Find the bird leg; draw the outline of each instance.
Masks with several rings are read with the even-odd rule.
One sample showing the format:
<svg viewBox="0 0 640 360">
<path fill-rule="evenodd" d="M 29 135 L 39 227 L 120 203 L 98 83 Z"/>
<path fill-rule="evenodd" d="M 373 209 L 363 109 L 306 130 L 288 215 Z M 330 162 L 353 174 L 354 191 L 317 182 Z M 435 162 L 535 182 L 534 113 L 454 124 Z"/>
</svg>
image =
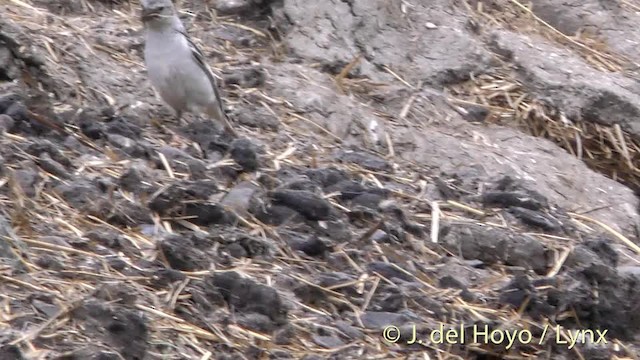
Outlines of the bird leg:
<svg viewBox="0 0 640 360">
<path fill-rule="evenodd" d="M 179 127 L 180 126 L 186 125 L 186 121 L 183 118 L 183 112 L 181 111 L 176 111 L 175 121 L 177 121 Z"/>
<path fill-rule="evenodd" d="M 226 132 L 233 136 L 237 138 L 238 136 L 237 132 L 235 130 L 227 117 L 224 117 L 223 122 L 224 130 L 225 128 Z"/>
</svg>

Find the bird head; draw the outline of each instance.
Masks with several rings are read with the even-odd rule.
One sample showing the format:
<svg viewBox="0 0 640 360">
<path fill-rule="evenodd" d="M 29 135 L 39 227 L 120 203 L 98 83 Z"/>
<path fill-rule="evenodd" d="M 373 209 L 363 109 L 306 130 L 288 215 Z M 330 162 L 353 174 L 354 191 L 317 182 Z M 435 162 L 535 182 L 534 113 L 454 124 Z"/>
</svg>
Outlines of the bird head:
<svg viewBox="0 0 640 360">
<path fill-rule="evenodd" d="M 142 0 L 141 3 L 142 7 L 141 18 L 144 24 L 155 23 L 170 22 L 172 17 L 174 16 L 174 7 L 171 0 Z"/>
</svg>

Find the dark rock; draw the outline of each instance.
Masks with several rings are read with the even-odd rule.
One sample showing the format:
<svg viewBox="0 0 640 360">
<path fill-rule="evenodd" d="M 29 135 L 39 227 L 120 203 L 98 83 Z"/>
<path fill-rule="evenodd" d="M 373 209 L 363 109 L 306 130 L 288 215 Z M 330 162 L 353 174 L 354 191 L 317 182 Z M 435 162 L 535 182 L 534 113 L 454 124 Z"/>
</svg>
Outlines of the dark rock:
<svg viewBox="0 0 640 360">
<path fill-rule="evenodd" d="M 46 127 L 33 119 L 29 112 L 29 110 L 26 105 L 21 102 L 16 102 L 9 106 L 4 113 L 8 116 L 11 117 L 14 122 L 14 126 L 8 131 L 13 132 L 20 132 L 28 134 L 41 135 L 48 132 L 51 128 Z"/>
<path fill-rule="evenodd" d="M 87 180 L 81 179 L 67 184 L 62 184 L 53 189 L 60 195 L 60 196 L 72 206 L 80 210 L 84 210 L 90 207 L 97 199 L 101 198 L 101 192 L 95 184 Z"/>
<path fill-rule="evenodd" d="M 604 239 L 595 239 L 593 240 L 587 240 L 583 245 L 587 247 L 592 251 L 597 254 L 604 264 L 613 267 L 617 267 L 619 262 L 619 256 L 617 251 L 611 247 L 611 241 Z"/>
<path fill-rule="evenodd" d="M 314 169 L 306 170 L 305 174 L 308 178 L 325 188 L 344 180 L 348 180 L 348 176 L 346 172 L 342 170 L 331 167 L 326 168 Z"/>
<path fill-rule="evenodd" d="M 251 212 L 255 215 L 258 220 L 268 225 L 278 226 L 287 223 L 297 223 L 304 222 L 305 219 L 296 211 L 286 206 L 280 205 L 267 205 L 265 206 L 257 206 L 253 208 Z"/>
<path fill-rule="evenodd" d="M 259 359 L 263 357 L 266 352 L 265 350 L 259 347 L 254 345 L 250 345 L 244 353 L 245 356 L 250 359 Z M 233 357 L 229 356 L 223 360 L 234 360 L 237 358 Z"/>
<path fill-rule="evenodd" d="M 339 330 L 350 339 L 353 340 L 359 340 L 363 338 L 365 336 L 363 332 L 359 329 L 342 320 L 338 320 L 340 321 L 336 321 L 335 325 L 338 330 Z"/>
<path fill-rule="evenodd" d="M 15 93 L 8 93 L 0 96 L 0 114 L 6 114 L 6 112 L 14 103 L 21 102 L 22 98 L 19 94 Z"/>
<path fill-rule="evenodd" d="M 300 359 L 302 360 L 324 360 L 326 359 L 318 355 L 314 354 L 307 354 Z"/>
<path fill-rule="evenodd" d="M 367 269 L 372 273 L 377 273 L 390 280 L 395 278 L 409 282 L 411 282 L 415 280 L 408 271 L 402 271 L 402 268 L 394 264 L 383 262 L 376 261 L 368 264 Z"/>
<path fill-rule="evenodd" d="M 582 244 L 575 247 L 563 264 L 565 268 L 572 269 L 580 271 L 584 271 L 588 273 L 590 277 L 597 277 L 599 281 L 603 281 L 608 278 L 616 277 L 616 269 L 606 262 L 607 258 L 603 258 L 601 255 L 594 251 L 589 247 L 583 244 Z"/>
<path fill-rule="evenodd" d="M 519 266 L 534 270 L 538 274 L 546 273 L 547 265 L 546 250 L 540 242 L 533 238 L 525 235 L 521 235 L 507 230 L 476 225 L 459 225 L 454 228 L 442 238 L 444 246 L 455 254 L 459 254 L 465 259 L 477 259 L 489 264 L 503 262 L 508 265 Z"/>
<path fill-rule="evenodd" d="M 118 351 L 120 356 L 126 359 L 136 359 L 141 360 L 145 358 L 147 349 L 148 331 L 146 320 L 138 314 L 119 306 L 98 301 L 90 300 L 85 303 L 71 312 L 72 318 L 76 321 L 83 323 L 83 331 L 85 335 L 94 336 Z"/>
<path fill-rule="evenodd" d="M 38 165 L 44 170 L 49 173 L 59 178 L 66 179 L 70 177 L 69 171 L 61 164 L 52 159 L 47 153 L 42 153 L 37 161 Z"/>
<path fill-rule="evenodd" d="M 435 179 L 435 183 L 436 187 L 445 200 L 453 199 L 457 199 L 460 195 L 458 191 L 449 186 L 449 184 L 445 182 L 442 178 L 439 177 Z"/>
<path fill-rule="evenodd" d="M 545 301 L 536 290 L 529 278 L 523 275 L 517 275 L 508 285 L 501 290 L 500 298 L 499 299 L 500 303 L 509 305 L 515 309 L 519 309 L 526 303 L 526 312 L 535 318 L 539 318 L 542 316 L 548 316 L 554 313 L 557 309 L 553 306 Z"/>
<path fill-rule="evenodd" d="M 163 288 L 175 282 L 179 281 L 183 281 L 187 277 L 181 272 L 173 269 L 167 268 L 163 268 L 154 272 L 152 278 L 152 282 L 153 286 L 159 288 Z"/>
<path fill-rule="evenodd" d="M 126 191 L 129 191 L 138 194 L 149 191 L 152 187 L 148 184 L 145 184 L 146 181 L 150 181 L 152 178 L 150 173 L 145 166 L 132 166 L 125 171 L 120 177 L 118 181 L 119 186 Z"/>
<path fill-rule="evenodd" d="M 31 299 L 31 305 L 43 314 L 48 318 L 52 318 L 61 310 L 59 306 L 55 305 L 52 300 L 46 296 L 37 296 L 37 298 Z"/>
<path fill-rule="evenodd" d="M 372 311 L 368 311 L 360 315 L 360 319 L 365 327 L 369 329 L 382 329 L 391 324 L 395 326 L 399 326 L 404 324 L 412 320 L 412 318 L 403 313 L 379 312 Z"/>
<path fill-rule="evenodd" d="M 365 193 L 355 197 L 352 201 L 352 206 L 362 206 L 366 208 L 378 210 L 379 205 L 386 197 L 380 194 L 370 193 Z"/>
<path fill-rule="evenodd" d="M 193 242 L 189 239 L 179 235 L 170 236 L 160 243 L 160 249 L 172 268 L 184 271 L 188 271 L 205 270 L 209 268 L 211 261 L 209 257 L 202 251 L 196 248 Z"/>
<path fill-rule="evenodd" d="M 228 252 L 230 256 L 234 257 L 235 258 L 239 258 L 248 257 L 248 253 L 246 249 L 240 244 L 234 242 L 224 247 L 224 250 Z"/>
<path fill-rule="evenodd" d="M 556 219 L 550 215 L 545 214 L 541 212 L 520 207 L 510 207 L 509 212 L 519 219 L 524 223 L 528 225 L 539 227 L 547 231 L 557 231 L 562 228 L 562 224 Z"/>
<path fill-rule="evenodd" d="M 221 203 L 225 208 L 241 216 L 246 216 L 249 210 L 253 196 L 258 192 L 259 188 L 250 182 L 241 182 L 234 187 L 222 198 Z"/>
<path fill-rule="evenodd" d="M 247 313 L 242 313 L 237 316 L 237 320 L 238 324 L 245 328 L 262 333 L 271 333 L 277 328 L 277 324 L 276 324 L 267 316 L 263 314 L 254 312 Z"/>
<path fill-rule="evenodd" d="M 233 242 L 226 245 L 223 245 L 222 250 L 227 252 L 231 256 L 236 258 L 247 257 L 252 258 L 270 256 L 272 252 L 272 247 L 269 243 L 259 239 L 248 236 L 242 235 Z"/>
<path fill-rule="evenodd" d="M 278 178 L 265 173 L 261 173 L 257 180 L 261 185 L 267 189 L 272 190 L 282 185 L 282 183 Z"/>
<path fill-rule="evenodd" d="M 489 110 L 485 106 L 473 105 L 465 105 L 464 109 L 465 113 L 462 115 L 467 121 L 472 122 L 484 122 L 489 114 Z"/>
<path fill-rule="evenodd" d="M 314 193 L 321 193 L 321 189 L 319 185 L 306 177 L 300 177 L 302 178 L 297 178 L 282 185 L 281 187 L 285 189 L 296 190 L 301 190 L 308 191 Z"/>
<path fill-rule="evenodd" d="M 120 149 L 125 153 L 133 157 L 142 157 L 147 155 L 146 149 L 133 139 L 117 134 L 108 134 L 107 139 L 109 143 Z"/>
<path fill-rule="evenodd" d="M 25 360 L 27 359 L 23 356 L 22 352 L 18 346 L 14 345 L 5 345 L 1 347 L 0 348 L 0 360 Z"/>
<path fill-rule="evenodd" d="M 247 236 L 242 236 L 236 239 L 235 243 L 241 246 L 246 252 L 246 256 L 251 258 L 270 255 L 272 247 L 270 244 L 260 239 L 255 238 Z"/>
<path fill-rule="evenodd" d="M 451 276 L 443 276 L 443 277 L 439 279 L 439 287 L 444 288 L 450 288 L 465 289 L 466 287 L 462 282 Z"/>
<path fill-rule="evenodd" d="M 247 139 L 237 139 L 231 144 L 231 148 L 230 153 L 233 160 L 241 166 L 243 170 L 247 172 L 251 172 L 256 171 L 259 167 L 258 151 L 258 147 L 249 140 Z"/>
<path fill-rule="evenodd" d="M 325 191 L 328 193 L 340 192 L 340 200 L 351 200 L 366 193 L 367 189 L 365 186 L 353 180 L 342 180 L 338 182 L 333 184 L 326 187 Z"/>
<path fill-rule="evenodd" d="M 22 259 L 18 256 L 20 252 L 28 253 L 28 246 L 21 240 L 16 235 L 10 221 L 7 218 L 0 214 L 0 259 L 8 259 L 13 263 L 12 265 L 17 269 L 23 269 Z"/>
<path fill-rule="evenodd" d="M 332 206 L 328 201 L 313 193 L 307 191 L 293 190 L 283 190 L 274 190 L 271 194 L 275 202 L 286 206 L 297 211 L 299 213 L 310 220 L 329 220 L 332 213 Z"/>
<path fill-rule="evenodd" d="M 254 67 L 249 68 L 239 69 L 234 69 L 233 73 L 224 76 L 224 81 L 225 85 L 237 85 L 244 88 L 255 88 L 264 85 L 266 75 L 263 69 Z"/>
<path fill-rule="evenodd" d="M 109 303 L 118 303 L 123 305 L 127 305 L 131 306 L 135 304 L 137 297 L 136 292 L 137 290 L 125 283 L 105 283 L 100 286 L 96 291 L 95 298 L 102 300 Z"/>
<path fill-rule="evenodd" d="M 217 289 L 218 291 L 233 310 L 242 313 L 257 313 L 267 316 L 276 326 L 280 326 L 286 323 L 288 310 L 284 306 L 277 291 L 270 287 L 255 282 L 249 279 L 243 278 L 236 272 L 225 272 L 210 276 L 205 279 L 205 283 Z"/>
<path fill-rule="evenodd" d="M 311 236 L 306 240 L 299 243 L 295 245 L 294 249 L 304 252 L 307 255 L 312 257 L 321 256 L 325 254 L 329 249 L 325 243 L 316 236 Z"/>
<path fill-rule="evenodd" d="M 56 271 L 60 271 L 64 269 L 63 265 L 58 259 L 53 256 L 45 254 L 39 257 L 35 260 L 35 264 L 44 269 L 46 269 Z"/>
<path fill-rule="evenodd" d="M 201 149 L 207 154 L 211 152 L 226 153 L 230 148 L 231 143 L 233 139 L 225 134 L 220 125 L 217 124 L 207 119 L 208 120 L 202 120 L 190 122 L 181 132 L 184 136 L 198 143 Z"/>
<path fill-rule="evenodd" d="M 205 179 L 207 170 L 205 162 L 195 157 L 193 157 L 202 155 L 192 147 L 187 148 L 187 150 L 191 150 L 192 154 L 176 148 L 168 146 L 162 146 L 156 151 L 165 157 L 175 172 L 182 172 L 191 174 L 191 180 Z M 157 168 L 164 168 L 164 164 L 159 156 L 153 158 Z"/>
<path fill-rule="evenodd" d="M 107 259 L 107 264 L 113 269 L 117 271 L 123 272 L 128 266 L 127 262 L 121 258 L 120 258 L 111 257 Z"/>
<path fill-rule="evenodd" d="M 120 116 L 112 117 L 110 119 L 106 124 L 106 132 L 110 135 L 119 135 L 125 138 L 137 140 L 141 139 L 142 129 L 131 120 Z"/>
<path fill-rule="evenodd" d="M 528 194 L 521 192 L 485 192 L 482 196 L 482 202 L 486 205 L 498 205 L 504 207 L 511 207 L 511 206 L 525 208 L 533 210 L 539 210 L 547 206 L 546 204 L 539 201 L 539 200 L 532 197 Z"/>
<path fill-rule="evenodd" d="M 336 242 L 346 242 L 351 241 L 352 237 L 352 232 L 347 221 L 343 219 L 332 219 L 324 222 L 320 222 L 309 224 L 313 229 L 317 235 L 330 239 Z"/>
<path fill-rule="evenodd" d="M 187 202 L 191 203 L 198 200 L 204 201 L 208 200 L 210 196 L 217 192 L 218 188 L 215 182 L 211 180 L 200 180 L 196 181 L 179 181 L 155 193 L 149 201 L 149 208 L 161 214 L 166 214 L 175 213 L 183 208 L 183 202 Z"/>
<path fill-rule="evenodd" d="M 289 345 L 294 341 L 295 333 L 295 329 L 290 325 L 288 325 L 283 327 L 283 328 L 276 331 L 273 337 L 274 341 L 275 344 L 280 345 Z"/>
<path fill-rule="evenodd" d="M 12 175 L 14 180 L 20 187 L 25 196 L 32 198 L 36 195 L 36 189 L 37 185 L 42 179 L 38 172 L 35 168 L 35 166 L 29 166 L 32 164 L 25 164 L 21 169 L 14 171 Z"/>
<path fill-rule="evenodd" d="M 207 226 L 213 224 L 232 224 L 236 222 L 237 218 L 234 214 L 225 210 L 223 206 L 218 203 L 187 203 L 184 207 L 184 216 L 189 217 L 193 217 L 190 221 L 198 225 Z"/>
<path fill-rule="evenodd" d="M 375 311 L 388 312 L 398 312 L 404 310 L 408 299 L 402 292 L 392 287 L 386 288 L 383 286 L 380 292 L 377 293 L 370 304 L 370 309 Z"/>
<path fill-rule="evenodd" d="M 576 328 L 581 327 L 591 329 L 609 330 L 607 335 L 611 338 L 627 339 L 631 341 L 640 329 L 640 316 L 636 310 L 640 299 L 640 291 L 638 287 L 638 280 L 634 277 L 621 277 L 605 268 L 596 266 L 584 269 L 575 275 L 574 280 L 565 278 L 563 281 L 566 285 L 559 289 L 551 290 L 548 296 L 550 303 L 556 305 L 558 314 L 567 311 L 575 311 L 576 317 L 567 318 L 560 322 L 564 327 Z M 597 282 L 598 296 L 594 296 L 592 284 Z"/>
<path fill-rule="evenodd" d="M 327 293 L 318 288 L 310 285 L 305 284 L 294 288 L 293 292 L 298 299 L 303 303 L 312 306 L 317 306 L 321 305 L 325 303 L 327 299 Z"/>
<path fill-rule="evenodd" d="M 377 209 L 359 206 L 352 206 L 347 214 L 346 214 L 351 224 L 361 228 L 370 226 L 378 220 L 378 213 Z M 381 230 L 376 230 L 376 236 L 372 236 L 371 239 L 375 241 L 384 242 L 380 236 L 380 232 L 385 233 Z"/>
<path fill-rule="evenodd" d="M 101 114 L 96 111 L 89 110 L 83 112 L 80 116 L 78 124 L 81 132 L 89 138 L 95 140 L 99 139 L 103 137 L 106 129 L 102 121 L 103 121 Z"/>
<path fill-rule="evenodd" d="M 59 145 L 48 140 L 44 139 L 39 139 L 29 144 L 25 150 L 30 154 L 34 156 L 40 156 L 44 153 L 50 156 L 50 158 L 61 164 L 65 167 L 70 167 L 73 165 L 69 158 L 62 153 L 59 148 Z"/>
<path fill-rule="evenodd" d="M 332 335 L 328 336 L 312 335 L 313 342 L 320 346 L 329 349 L 338 348 L 336 347 L 344 346 L 345 344 L 339 337 Z"/>
<path fill-rule="evenodd" d="M 239 123 L 246 126 L 255 128 L 271 130 L 277 130 L 280 124 L 279 123 L 278 118 L 262 106 L 254 107 L 248 110 L 240 112 L 235 116 L 235 120 Z"/>
<path fill-rule="evenodd" d="M 348 162 L 357 164 L 368 170 L 385 172 L 389 170 L 390 166 L 388 162 L 380 157 L 379 156 L 362 152 L 343 151 L 338 154 L 337 159 L 343 162 Z"/>
<path fill-rule="evenodd" d="M 120 360 L 122 356 L 116 352 L 106 351 L 102 350 L 104 351 L 99 351 L 91 356 L 91 360 Z"/>
<path fill-rule="evenodd" d="M 274 349 L 270 351 L 270 354 L 269 359 L 294 359 L 294 358 L 289 351 L 286 350 Z"/>
</svg>

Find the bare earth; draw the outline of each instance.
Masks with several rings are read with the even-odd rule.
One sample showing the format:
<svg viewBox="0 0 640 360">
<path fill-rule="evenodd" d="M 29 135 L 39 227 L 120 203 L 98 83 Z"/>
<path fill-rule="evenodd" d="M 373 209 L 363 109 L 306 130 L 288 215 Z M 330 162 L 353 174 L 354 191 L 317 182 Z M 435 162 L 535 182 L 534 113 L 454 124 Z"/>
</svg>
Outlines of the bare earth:
<svg viewBox="0 0 640 360">
<path fill-rule="evenodd" d="M 151 89 L 142 60 L 143 37 L 137 2 L 109 0 L 1 0 L 0 29 L 0 359 L 638 359 L 640 347 L 640 249 L 639 245 L 640 137 L 640 1 L 536 0 L 532 9 L 516 0 L 325 0 L 256 0 L 180 1 L 181 18 L 223 82 L 225 105 L 241 138 L 229 138 L 206 118 L 190 115 L 181 127 Z M 457 335 L 442 343 L 431 332 L 441 328 Z M 486 339 L 474 332 L 486 328 L 495 337 Z M 569 346 L 580 330 L 591 330 Z M 506 333 L 523 335 L 511 342 Z"/>
</svg>

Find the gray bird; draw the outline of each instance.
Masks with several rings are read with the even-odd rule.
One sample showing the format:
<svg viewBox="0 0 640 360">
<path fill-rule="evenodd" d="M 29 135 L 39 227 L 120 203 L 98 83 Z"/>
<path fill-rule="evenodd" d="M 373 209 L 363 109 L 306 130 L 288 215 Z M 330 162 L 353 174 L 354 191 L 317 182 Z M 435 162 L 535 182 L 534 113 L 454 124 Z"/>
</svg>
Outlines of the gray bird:
<svg viewBox="0 0 640 360">
<path fill-rule="evenodd" d="M 150 81 L 163 100 L 175 110 L 177 121 L 181 121 L 184 112 L 203 113 L 222 123 L 231 134 L 236 135 L 224 111 L 219 89 L 217 82 L 202 53 L 188 35 L 181 21 L 178 17 L 171 0 L 142 0 L 142 21 L 146 29 L 144 57 Z"/>
</svg>

